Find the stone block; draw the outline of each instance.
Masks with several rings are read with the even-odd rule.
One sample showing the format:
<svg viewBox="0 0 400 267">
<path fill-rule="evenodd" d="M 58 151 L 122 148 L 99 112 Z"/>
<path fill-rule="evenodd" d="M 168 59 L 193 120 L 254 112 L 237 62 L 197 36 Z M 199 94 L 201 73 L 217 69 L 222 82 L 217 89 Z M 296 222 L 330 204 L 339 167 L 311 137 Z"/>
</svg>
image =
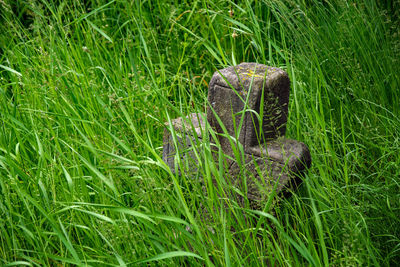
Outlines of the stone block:
<svg viewBox="0 0 400 267">
<path fill-rule="evenodd" d="M 219 143 L 226 157 L 226 174 L 232 178 L 231 184 L 242 192 L 238 198 L 239 202 L 243 203 L 245 197 L 249 200 L 252 206 L 257 207 L 265 200 L 274 188 L 278 193 L 287 188 L 292 188 L 298 184 L 298 178 L 303 171 L 311 166 L 311 155 L 306 145 L 298 141 L 285 138 L 290 88 L 290 81 L 287 73 L 280 69 L 256 63 L 243 63 L 236 66 L 229 67 L 215 72 L 209 84 L 207 115 L 193 113 L 186 117 L 173 120 L 171 125 L 167 125 L 164 136 L 163 159 L 174 173 L 183 171 L 187 174 L 196 173 L 198 164 L 196 155 L 194 151 L 195 146 L 211 136 L 204 132 L 206 128 L 206 124 L 215 131 L 218 140 L 208 140 L 213 143 Z M 244 155 L 243 156 L 244 162 L 239 162 L 235 159 L 234 150 L 226 135 L 233 137 L 243 146 Z M 176 169 L 175 160 L 179 156 L 185 163 L 184 169 Z M 171 134 L 170 127 L 174 129 L 175 135 Z"/>
<path fill-rule="evenodd" d="M 171 125 L 175 134 L 175 135 L 169 130 L 169 123 L 165 123 L 166 128 L 164 129 L 163 144 L 163 159 L 174 174 L 177 170 L 175 166 L 175 157 L 180 156 L 181 162 L 186 164 L 184 170 L 186 174 L 192 174 L 197 173 L 198 167 L 198 161 L 194 149 L 196 148 L 193 146 L 201 143 L 205 129 L 205 124 L 203 118 L 205 114 L 192 113 L 184 118 L 180 117 L 171 121 Z M 178 169 L 179 174 L 182 171 Z M 178 149 L 179 155 L 176 154 Z M 174 142 L 174 135 L 176 140 Z"/>
<path fill-rule="evenodd" d="M 243 145 L 246 152 L 250 149 L 249 148 L 265 141 L 272 140 L 285 135 L 287 118 L 290 85 L 290 81 L 287 73 L 280 69 L 256 63 L 243 63 L 233 67 L 229 67 L 219 71 L 215 72 L 209 84 L 208 100 L 210 104 L 207 109 L 207 119 L 211 126 L 215 128 L 216 132 L 223 133 L 222 126 L 216 117 L 217 113 L 220 120 L 226 128 L 227 132 L 230 136 L 238 135 L 238 141 Z M 225 153 L 231 155 L 231 149 L 228 141 L 221 137 L 220 142 L 224 149 Z M 243 126 L 239 128 L 239 124 L 242 116 L 244 116 Z M 253 111 L 262 116 L 261 121 L 258 120 Z"/>
</svg>

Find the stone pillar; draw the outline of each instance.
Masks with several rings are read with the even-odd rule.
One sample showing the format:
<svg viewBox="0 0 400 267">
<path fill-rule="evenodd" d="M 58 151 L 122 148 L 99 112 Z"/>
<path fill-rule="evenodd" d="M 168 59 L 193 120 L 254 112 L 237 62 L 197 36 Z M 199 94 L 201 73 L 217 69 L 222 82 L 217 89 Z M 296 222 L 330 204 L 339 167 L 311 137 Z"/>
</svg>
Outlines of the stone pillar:
<svg viewBox="0 0 400 267">
<path fill-rule="evenodd" d="M 215 128 L 221 134 L 222 130 L 215 116 L 216 112 L 231 136 L 235 135 L 234 128 L 238 128 L 241 116 L 240 112 L 244 110 L 253 110 L 263 117 L 261 122 L 250 112 L 245 112 L 244 122 L 240 130 L 239 141 L 245 148 L 246 153 L 250 147 L 255 146 L 262 142 L 275 139 L 285 134 L 288 109 L 289 92 L 290 82 L 287 74 L 281 69 L 255 63 L 243 63 L 237 66 L 226 68 L 220 71 L 215 72 L 210 82 L 209 87 L 208 98 L 211 105 L 207 110 L 207 118 L 211 126 Z M 230 154 L 228 145 L 224 146 L 227 141 L 221 140 L 226 153 Z M 231 114 L 237 114 L 234 119 Z"/>
<path fill-rule="evenodd" d="M 301 142 L 284 138 L 288 112 L 288 105 L 290 89 L 290 81 L 286 72 L 278 68 L 255 63 L 242 63 L 236 66 L 229 67 L 215 72 L 209 84 L 208 105 L 206 116 L 207 121 L 203 121 L 204 114 L 191 114 L 185 118 L 179 118 L 172 121 L 172 126 L 181 137 L 176 138 L 176 146 L 170 131 L 166 130 L 164 134 L 164 144 L 163 159 L 175 173 L 174 157 L 178 148 L 182 158 L 190 161 L 192 165 L 187 170 L 196 171 L 197 160 L 192 150 L 192 144 L 202 141 L 203 137 L 209 135 L 203 134 L 206 122 L 217 134 L 219 140 L 210 140 L 220 144 L 222 150 L 226 155 L 228 168 L 226 172 L 232 178 L 232 184 L 240 190 L 247 188 L 246 194 L 249 201 L 256 207 L 268 196 L 274 187 L 280 193 L 283 189 L 296 185 L 299 174 L 311 165 L 311 157 L 308 148 Z M 239 163 L 234 152 L 239 142 L 243 148 L 244 154 Z M 247 177 L 245 186 L 243 183 L 243 175 Z M 233 138 L 238 142 L 230 142 Z"/>
</svg>

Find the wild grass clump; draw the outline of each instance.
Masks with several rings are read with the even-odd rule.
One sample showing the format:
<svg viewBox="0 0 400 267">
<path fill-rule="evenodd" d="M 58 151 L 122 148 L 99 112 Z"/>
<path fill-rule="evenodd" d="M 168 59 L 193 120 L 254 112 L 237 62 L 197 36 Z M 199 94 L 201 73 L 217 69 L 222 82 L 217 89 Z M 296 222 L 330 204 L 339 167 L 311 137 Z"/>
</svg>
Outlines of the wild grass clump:
<svg viewBox="0 0 400 267">
<path fill-rule="evenodd" d="M 400 261 L 399 179 L 400 175 L 400 82 L 399 2 L 361 1 L 207 1 L 102 1 L 22 1 L 1 0 L 0 9 L 0 263 L 7 266 L 102 265 L 194 265 L 261 266 L 268 265 L 391 266 Z M 164 121 L 205 109 L 208 82 L 215 70 L 245 61 L 252 61 L 279 67 L 287 70 L 292 82 L 287 136 L 305 142 L 311 149 L 313 164 L 299 189 L 275 206 L 278 195 L 262 211 L 241 207 L 229 199 L 229 177 L 210 160 L 210 144 L 205 143 L 199 157 L 203 163 L 200 172 L 207 178 L 215 177 L 220 183 L 214 188 L 202 184 L 188 175 L 174 175 L 161 160 Z"/>
</svg>

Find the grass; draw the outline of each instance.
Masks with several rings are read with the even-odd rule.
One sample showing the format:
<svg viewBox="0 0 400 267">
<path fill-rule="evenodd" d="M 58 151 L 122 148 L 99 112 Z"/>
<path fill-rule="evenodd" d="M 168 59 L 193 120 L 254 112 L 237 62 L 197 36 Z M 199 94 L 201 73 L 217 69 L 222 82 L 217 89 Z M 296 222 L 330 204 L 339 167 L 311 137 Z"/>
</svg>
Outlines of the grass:
<svg viewBox="0 0 400 267">
<path fill-rule="evenodd" d="M 400 83 L 399 1 L 249 1 L 102 1 L 22 1 L 1 0 L 0 5 L 0 260 L 4 266 L 61 266 L 65 265 L 120 266 L 134 265 L 255 266 L 273 265 L 391 266 L 400 261 L 399 179 L 400 175 Z M 189 113 L 203 111 L 206 107 L 207 84 L 215 70 L 246 61 L 252 61 L 280 67 L 287 71 L 292 81 L 287 136 L 305 142 L 311 149 L 313 164 L 300 187 L 292 196 L 262 210 L 240 207 L 227 197 L 232 193 L 229 178 L 211 160 L 210 143 L 197 155 L 204 162 L 199 171 L 208 180 L 215 176 L 219 182 L 217 186 L 206 185 L 207 194 L 203 193 L 202 185 L 188 175 L 173 175 L 161 160 L 164 122 Z M 202 212 L 203 207 L 209 209 L 207 220 Z M 267 204 L 275 203 L 278 196 L 274 196 Z"/>
</svg>

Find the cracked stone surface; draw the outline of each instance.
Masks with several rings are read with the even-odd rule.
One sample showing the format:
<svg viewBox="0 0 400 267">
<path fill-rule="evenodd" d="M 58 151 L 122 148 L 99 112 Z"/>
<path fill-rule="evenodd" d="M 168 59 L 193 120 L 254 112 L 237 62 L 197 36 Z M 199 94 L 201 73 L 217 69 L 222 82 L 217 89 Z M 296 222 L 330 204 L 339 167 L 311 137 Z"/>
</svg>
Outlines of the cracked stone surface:
<svg viewBox="0 0 400 267">
<path fill-rule="evenodd" d="M 210 104 L 207 109 L 207 119 L 211 126 L 215 128 L 217 132 L 223 133 L 222 127 L 217 118 L 216 113 L 222 122 L 230 136 L 235 136 L 235 128 L 239 142 L 244 146 L 246 153 L 251 146 L 257 145 L 261 141 L 272 140 L 285 134 L 288 111 L 288 106 L 290 85 L 290 81 L 287 73 L 280 69 L 256 63 L 242 63 L 238 65 L 226 68 L 222 70 L 215 72 L 209 84 L 208 100 Z M 222 136 L 220 141 L 223 147 L 226 145 L 225 153 L 231 155 L 228 143 Z M 251 111 L 241 112 L 245 109 L 254 111 L 262 116 L 261 121 Z M 244 121 L 239 130 L 240 121 L 242 116 L 244 116 Z"/>
</svg>

